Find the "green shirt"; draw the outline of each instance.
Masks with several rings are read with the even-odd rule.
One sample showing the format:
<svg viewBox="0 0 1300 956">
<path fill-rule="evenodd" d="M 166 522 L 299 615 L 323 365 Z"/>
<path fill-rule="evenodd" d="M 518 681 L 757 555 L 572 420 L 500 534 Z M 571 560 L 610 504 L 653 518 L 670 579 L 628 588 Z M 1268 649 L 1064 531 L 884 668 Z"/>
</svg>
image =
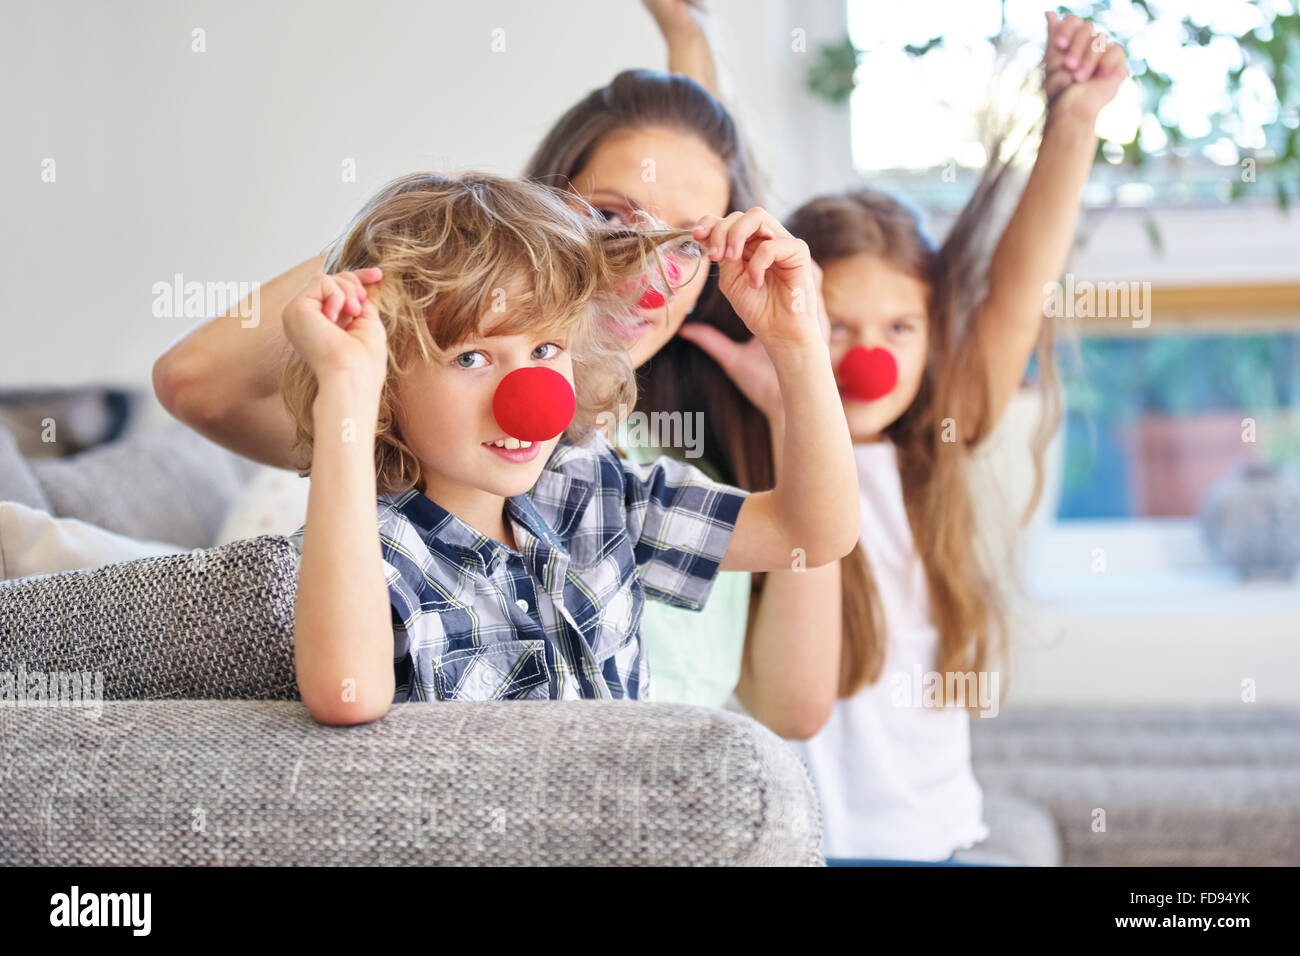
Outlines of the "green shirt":
<svg viewBox="0 0 1300 956">
<path fill-rule="evenodd" d="M 645 602 L 641 624 L 641 634 L 650 674 L 649 701 L 687 703 L 721 708 L 732 694 L 739 679 L 748 616 L 751 579 L 750 572 L 719 572 L 704 608 L 696 612 L 653 601 Z M 617 447 L 632 461 L 643 465 L 666 453 L 695 466 L 716 481 L 717 472 L 700 460 L 685 458 L 678 450 L 640 446 L 626 442 L 626 428 L 620 425 Z"/>
</svg>

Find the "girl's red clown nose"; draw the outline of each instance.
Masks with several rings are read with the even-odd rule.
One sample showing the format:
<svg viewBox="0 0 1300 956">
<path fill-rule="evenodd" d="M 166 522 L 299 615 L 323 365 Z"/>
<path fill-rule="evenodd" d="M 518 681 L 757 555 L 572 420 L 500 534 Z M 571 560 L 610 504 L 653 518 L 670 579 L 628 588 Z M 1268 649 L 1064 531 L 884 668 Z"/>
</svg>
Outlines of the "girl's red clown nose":
<svg viewBox="0 0 1300 956">
<path fill-rule="evenodd" d="M 868 349 L 862 346 L 855 346 L 844 356 L 839 368 L 842 390 L 852 398 L 867 401 L 879 399 L 892 391 L 897 382 L 897 364 L 891 353 L 883 348 Z"/>
<path fill-rule="evenodd" d="M 560 434 L 573 419 L 576 409 L 576 396 L 566 377 L 552 369 L 539 366 L 530 366 L 517 369 L 504 377 L 494 393 L 493 410 L 496 421 L 507 434 L 522 441 L 546 441 Z"/>
</svg>

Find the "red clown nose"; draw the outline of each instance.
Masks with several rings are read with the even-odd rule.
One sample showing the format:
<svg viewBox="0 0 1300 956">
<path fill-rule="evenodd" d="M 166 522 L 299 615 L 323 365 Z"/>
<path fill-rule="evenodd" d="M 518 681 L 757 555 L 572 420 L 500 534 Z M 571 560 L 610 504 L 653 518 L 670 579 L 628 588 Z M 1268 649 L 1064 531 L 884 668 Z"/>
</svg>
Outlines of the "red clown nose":
<svg viewBox="0 0 1300 956">
<path fill-rule="evenodd" d="M 493 410 L 496 421 L 509 436 L 525 441 L 545 441 L 563 432 L 574 417 L 576 406 L 575 393 L 565 377 L 552 369 L 540 366 L 529 366 L 517 369 L 504 377 L 494 393 Z"/>
<path fill-rule="evenodd" d="M 637 301 L 637 306 L 645 310 L 651 310 L 661 308 L 666 302 L 663 292 L 654 286 L 649 286 Z M 680 270 L 673 256 L 664 256 L 667 283 L 669 287 L 675 287 L 680 278 Z M 641 285 L 645 287 L 648 283 L 647 277 L 642 277 Z"/>
<path fill-rule="evenodd" d="M 853 398 L 866 401 L 877 400 L 892 391 L 897 381 L 897 366 L 893 355 L 884 348 L 868 349 L 862 346 L 855 346 L 845 356 L 839 368 L 843 391 Z"/>
</svg>

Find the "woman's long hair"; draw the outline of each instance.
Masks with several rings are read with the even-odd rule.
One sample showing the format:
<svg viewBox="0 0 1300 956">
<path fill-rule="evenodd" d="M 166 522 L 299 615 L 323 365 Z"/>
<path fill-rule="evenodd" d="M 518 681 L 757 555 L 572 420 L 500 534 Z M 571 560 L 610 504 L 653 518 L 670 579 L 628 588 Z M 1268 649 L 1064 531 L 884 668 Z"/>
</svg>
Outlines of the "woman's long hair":
<svg viewBox="0 0 1300 956">
<path fill-rule="evenodd" d="M 966 474 L 970 449 L 986 438 L 993 425 L 980 331 L 973 319 L 985 295 L 997 207 L 1010 179 L 1010 160 L 999 160 L 1000 142 L 989 153 L 993 158 L 940 248 L 926 235 L 915 212 L 893 197 L 870 188 L 815 199 L 798 208 L 786 224 L 793 234 L 805 240 L 819 265 L 859 254 L 873 255 L 924 283 L 928 290 L 929 349 L 918 394 L 906 411 L 883 431 L 895 446 L 909 523 L 929 584 L 932 616 L 940 636 L 937 670 L 943 675 L 986 671 L 1005 651 L 1005 615 L 995 586 L 978 561 L 976 520 Z M 845 581 L 843 631 L 839 695 L 845 698 L 881 678 L 887 642 L 877 595 L 861 546 L 851 556 L 867 573 L 862 581 Z M 1050 321 L 1042 324 L 1036 350 L 1039 382 L 1045 397 L 1044 412 L 1033 441 L 1035 485 L 1025 517 L 1031 514 L 1043 490 L 1043 454 L 1061 418 Z M 958 422 L 963 426 L 956 441 L 951 433 Z"/>
<path fill-rule="evenodd" d="M 725 107 L 701 86 L 685 76 L 649 70 L 628 70 L 575 104 L 550 130 L 527 165 L 524 176 L 552 185 L 568 187 L 598 146 L 614 133 L 648 127 L 667 127 L 700 138 L 723 163 L 729 182 L 728 212 L 747 209 L 755 204 L 753 169 L 735 121 Z M 691 342 L 675 337 L 636 371 L 640 407 L 649 412 L 696 414 L 704 424 L 703 457 L 717 469 L 720 480 L 750 491 L 770 490 L 774 483 L 773 456 L 770 431 L 765 416 L 750 402 L 710 356 Z M 752 336 L 718 287 L 718 273 L 714 267 L 688 320 L 710 324 L 733 340 L 743 342 Z M 869 586 L 864 563 L 846 558 L 845 580 L 860 588 Z M 752 578 L 751 599 L 755 601 L 763 585 L 763 574 Z"/>
</svg>

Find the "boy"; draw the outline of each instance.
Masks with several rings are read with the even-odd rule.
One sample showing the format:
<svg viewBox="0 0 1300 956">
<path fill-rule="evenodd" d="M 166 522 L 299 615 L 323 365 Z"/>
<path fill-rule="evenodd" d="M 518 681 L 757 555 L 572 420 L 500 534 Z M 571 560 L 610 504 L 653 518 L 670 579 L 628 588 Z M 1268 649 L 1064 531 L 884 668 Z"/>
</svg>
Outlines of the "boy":
<svg viewBox="0 0 1300 956">
<path fill-rule="evenodd" d="M 718 570 L 768 570 L 836 561 L 857 544 L 857 491 L 851 447 L 817 311 L 817 297 L 808 249 L 762 209 L 702 220 L 693 231 L 621 231 L 572 208 L 554 189 L 470 173 L 457 179 L 415 174 L 390 184 L 361 211 L 319 275 L 285 308 L 284 329 L 295 350 L 282 387 L 313 473 L 306 524 L 294 535 L 302 553 L 295 616 L 295 654 L 300 692 L 315 720 L 332 724 L 362 723 L 382 716 L 394 700 L 639 697 L 648 678 L 637 630 L 645 597 L 699 609 Z M 774 490 L 750 494 L 713 481 L 692 466 L 666 458 L 641 468 L 625 462 L 592 426 L 599 414 L 631 403 L 636 391 L 626 355 L 610 327 L 620 313 L 621 295 L 665 248 L 695 239 L 720 263 L 720 287 L 774 362 L 786 410 L 785 471 Z M 504 379 L 521 369 L 573 391 L 574 418 L 536 440 L 507 431 L 498 399 Z M 380 548 L 375 551 L 373 499 L 378 501 Z"/>
</svg>

